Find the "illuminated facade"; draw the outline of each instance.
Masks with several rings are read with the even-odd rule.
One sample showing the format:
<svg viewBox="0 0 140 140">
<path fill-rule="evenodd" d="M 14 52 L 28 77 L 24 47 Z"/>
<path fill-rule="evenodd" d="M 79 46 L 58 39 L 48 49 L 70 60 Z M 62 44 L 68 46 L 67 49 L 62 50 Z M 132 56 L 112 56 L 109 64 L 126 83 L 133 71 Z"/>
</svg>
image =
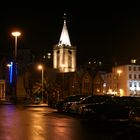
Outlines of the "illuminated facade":
<svg viewBox="0 0 140 140">
<path fill-rule="evenodd" d="M 60 72 L 74 72 L 76 69 L 76 47 L 71 45 L 71 44 L 67 28 L 66 23 L 66 19 L 65 17 L 64 22 L 61 34 L 60 39 L 58 44 L 54 46 L 53 51 L 53 68 L 58 70 Z"/>
<path fill-rule="evenodd" d="M 112 69 L 112 73 L 106 74 L 106 89 L 108 93 L 113 93 L 119 96 L 140 96 L 140 65 L 122 65 L 124 66 L 113 67 Z"/>
</svg>

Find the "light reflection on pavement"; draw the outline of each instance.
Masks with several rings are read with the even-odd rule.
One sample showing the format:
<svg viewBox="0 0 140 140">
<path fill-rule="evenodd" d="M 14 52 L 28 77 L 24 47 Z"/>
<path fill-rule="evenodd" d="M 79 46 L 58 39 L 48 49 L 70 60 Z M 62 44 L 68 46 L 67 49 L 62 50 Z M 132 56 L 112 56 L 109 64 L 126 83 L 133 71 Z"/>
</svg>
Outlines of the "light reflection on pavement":
<svg viewBox="0 0 140 140">
<path fill-rule="evenodd" d="M 33 107 L 28 107 L 26 108 L 22 106 L 6 105 L 4 106 L 0 106 L 0 113 L 1 111 L 0 118 L 0 140 L 93 140 L 113 140 L 113 139 L 110 133 L 99 133 L 99 131 L 95 132 L 98 129 L 94 124 L 85 126 L 79 121 L 75 118 L 71 116 L 63 114 L 59 114 L 56 110 L 46 107 L 45 108 Z"/>
</svg>

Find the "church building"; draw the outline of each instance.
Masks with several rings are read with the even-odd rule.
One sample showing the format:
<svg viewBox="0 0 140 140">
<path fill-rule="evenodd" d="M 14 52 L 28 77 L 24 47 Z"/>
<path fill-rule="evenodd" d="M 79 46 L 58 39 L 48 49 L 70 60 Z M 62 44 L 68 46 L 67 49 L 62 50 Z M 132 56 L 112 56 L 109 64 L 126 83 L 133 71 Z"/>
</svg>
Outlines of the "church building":
<svg viewBox="0 0 140 140">
<path fill-rule="evenodd" d="M 62 30 L 60 38 L 58 44 L 55 45 L 53 49 L 53 68 L 58 70 L 58 72 L 63 72 L 61 73 L 70 72 L 75 72 L 76 70 L 76 47 L 72 45 L 71 44 L 68 31 L 66 23 L 66 14 L 64 14 L 64 21 Z"/>
</svg>

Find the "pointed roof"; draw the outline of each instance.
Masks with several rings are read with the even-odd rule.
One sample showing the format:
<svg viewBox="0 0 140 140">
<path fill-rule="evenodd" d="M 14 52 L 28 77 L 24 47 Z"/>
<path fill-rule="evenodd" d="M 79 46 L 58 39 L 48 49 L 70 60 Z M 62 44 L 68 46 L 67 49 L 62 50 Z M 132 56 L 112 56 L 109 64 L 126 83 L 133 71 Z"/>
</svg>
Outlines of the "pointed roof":
<svg viewBox="0 0 140 140">
<path fill-rule="evenodd" d="M 66 16 L 65 18 L 66 14 L 64 12 L 64 22 L 61 34 L 60 39 L 58 45 L 59 46 L 60 45 L 64 45 L 62 44 L 66 45 L 71 46 L 70 40 L 67 28 L 66 23 Z"/>
</svg>

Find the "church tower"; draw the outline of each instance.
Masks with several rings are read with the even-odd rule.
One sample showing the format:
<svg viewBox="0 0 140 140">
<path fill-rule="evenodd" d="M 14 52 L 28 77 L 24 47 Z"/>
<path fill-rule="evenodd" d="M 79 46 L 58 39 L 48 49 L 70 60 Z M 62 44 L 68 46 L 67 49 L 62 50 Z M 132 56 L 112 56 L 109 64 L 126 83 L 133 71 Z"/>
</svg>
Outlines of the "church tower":
<svg viewBox="0 0 140 140">
<path fill-rule="evenodd" d="M 54 46 L 53 51 L 53 68 L 58 70 L 60 72 L 75 72 L 76 68 L 76 47 L 71 45 L 71 44 L 69 36 L 67 27 L 66 22 L 66 14 L 64 14 L 64 21 L 62 30 L 60 38 L 58 44 Z"/>
</svg>

